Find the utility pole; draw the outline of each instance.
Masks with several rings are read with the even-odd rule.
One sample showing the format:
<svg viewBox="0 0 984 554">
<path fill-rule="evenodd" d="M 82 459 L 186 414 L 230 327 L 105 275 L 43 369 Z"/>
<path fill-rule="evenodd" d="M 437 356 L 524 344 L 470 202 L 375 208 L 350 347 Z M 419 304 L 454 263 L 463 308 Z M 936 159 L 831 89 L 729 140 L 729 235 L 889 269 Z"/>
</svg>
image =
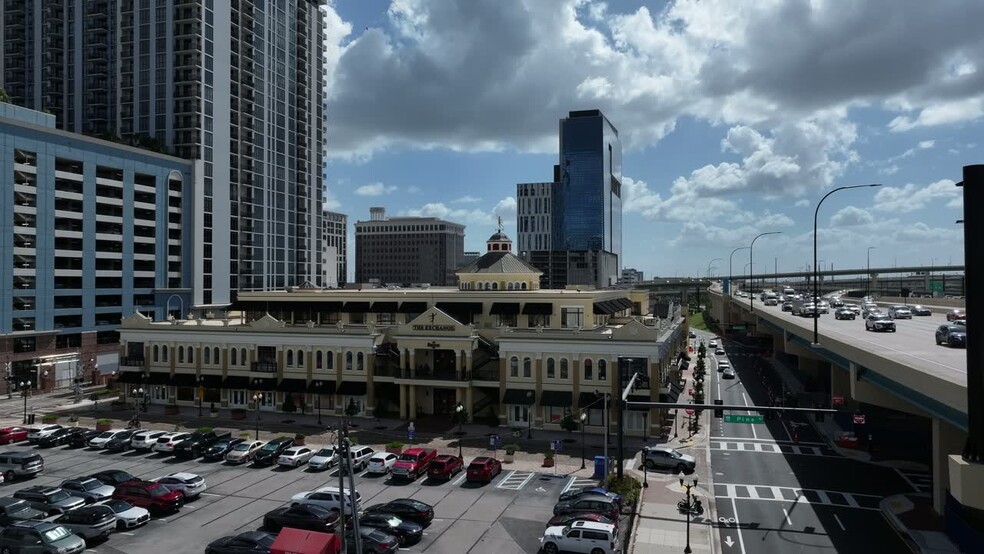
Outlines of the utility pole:
<svg viewBox="0 0 984 554">
<path fill-rule="evenodd" d="M 345 448 L 346 460 L 349 465 L 347 473 L 349 477 L 350 498 L 352 509 L 353 535 L 356 552 L 362 552 L 362 545 L 358 517 L 358 507 L 356 503 L 356 490 L 354 482 L 354 468 L 352 467 L 351 452 L 351 447 L 346 424 L 345 431 Z"/>
<path fill-rule="evenodd" d="M 344 447 L 343 435 L 345 427 L 345 421 L 343 418 L 336 434 L 337 446 L 336 453 L 338 460 L 339 489 L 342 499 L 339 509 L 339 516 L 338 527 L 341 538 L 341 552 L 349 552 L 346 547 L 346 538 L 344 488 L 345 462 L 349 460 L 349 456 Z M 353 504 L 353 513 L 356 507 Z"/>
</svg>

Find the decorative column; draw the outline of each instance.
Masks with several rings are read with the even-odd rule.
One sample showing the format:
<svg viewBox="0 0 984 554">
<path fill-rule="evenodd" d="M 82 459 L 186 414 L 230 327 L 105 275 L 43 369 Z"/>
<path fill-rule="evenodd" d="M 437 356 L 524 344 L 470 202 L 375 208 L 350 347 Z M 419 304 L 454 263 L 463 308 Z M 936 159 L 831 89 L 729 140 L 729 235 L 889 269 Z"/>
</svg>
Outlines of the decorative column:
<svg viewBox="0 0 984 554">
<path fill-rule="evenodd" d="M 408 409 L 408 419 L 413 421 L 416 417 L 417 410 L 416 409 L 417 405 L 416 400 L 416 391 L 414 385 L 407 385 L 408 389 L 409 402 Z"/>
<path fill-rule="evenodd" d="M 470 385 L 465 388 L 465 404 L 467 408 L 467 422 L 472 423 L 474 416 L 472 408 L 474 404 L 473 403 L 473 390 Z"/>
<path fill-rule="evenodd" d="M 408 393 L 407 388 L 408 386 L 404 384 L 399 385 L 399 419 L 409 419 L 408 414 Z"/>
</svg>

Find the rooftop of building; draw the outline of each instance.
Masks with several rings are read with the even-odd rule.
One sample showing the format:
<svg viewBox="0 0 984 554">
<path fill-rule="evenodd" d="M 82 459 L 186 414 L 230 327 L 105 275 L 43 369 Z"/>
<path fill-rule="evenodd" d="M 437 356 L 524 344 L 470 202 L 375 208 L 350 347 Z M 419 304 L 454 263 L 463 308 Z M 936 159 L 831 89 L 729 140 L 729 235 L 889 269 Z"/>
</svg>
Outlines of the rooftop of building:
<svg viewBox="0 0 984 554">
<path fill-rule="evenodd" d="M 543 272 L 532 266 L 508 251 L 490 251 L 473 261 L 456 272 L 458 275 L 471 274 L 529 274 L 542 275 Z M 494 236 L 489 240 L 494 240 Z"/>
</svg>

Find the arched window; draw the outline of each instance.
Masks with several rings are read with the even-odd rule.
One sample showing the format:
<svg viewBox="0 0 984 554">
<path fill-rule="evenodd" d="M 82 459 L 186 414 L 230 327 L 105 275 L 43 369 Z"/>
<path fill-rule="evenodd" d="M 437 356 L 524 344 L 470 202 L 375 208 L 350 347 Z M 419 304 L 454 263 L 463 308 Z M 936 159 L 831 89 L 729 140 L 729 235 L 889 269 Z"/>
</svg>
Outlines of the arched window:
<svg viewBox="0 0 984 554">
<path fill-rule="evenodd" d="M 498 290 L 498 282 L 493 282 L 492 285 L 492 290 Z"/>
<path fill-rule="evenodd" d="M 607 380 L 607 361 L 604 359 L 600 359 L 598 362 L 598 378 L 601 382 Z"/>
<path fill-rule="evenodd" d="M 237 358 L 238 349 L 234 348 L 233 347 L 230 351 L 230 364 L 234 366 L 238 365 Z"/>
<path fill-rule="evenodd" d="M 188 363 L 193 365 L 194 361 L 194 347 L 189 346 L 187 350 L 188 354 Z"/>
<path fill-rule="evenodd" d="M 547 378 L 551 379 L 555 378 L 555 360 L 552 358 L 548 358 L 547 361 L 546 371 L 547 373 Z"/>
<path fill-rule="evenodd" d="M 511 282 L 510 281 L 507 285 L 507 290 L 513 290 L 513 283 Z"/>
<path fill-rule="evenodd" d="M 528 283 L 524 282 L 522 283 L 521 284 L 521 289 L 523 290 L 527 290 L 527 284 Z"/>
<path fill-rule="evenodd" d="M 352 370 L 353 366 L 352 364 L 353 360 L 352 351 L 351 353 L 350 351 L 345 353 L 345 369 L 348 370 Z"/>
<path fill-rule="evenodd" d="M 362 352 L 358 352 L 356 358 L 356 367 L 358 371 L 363 371 L 364 369 L 364 355 Z"/>
<path fill-rule="evenodd" d="M 560 360 L 560 379 L 565 380 L 569 378 L 569 372 L 568 361 L 565 357 Z"/>
<path fill-rule="evenodd" d="M 159 359 L 159 346 L 154 344 L 153 349 L 153 361 L 158 363 Z"/>
<path fill-rule="evenodd" d="M 327 351 L 326 356 L 326 369 L 334 369 L 334 353 L 331 351 Z"/>
<path fill-rule="evenodd" d="M 510 377 L 518 377 L 518 373 L 519 367 L 518 358 L 513 356 L 510 360 Z"/>
<path fill-rule="evenodd" d="M 203 363 L 207 365 L 211 365 L 211 348 L 206 346 L 203 350 Z"/>
<path fill-rule="evenodd" d="M 168 362 L 168 347 L 169 346 L 165 345 L 162 348 L 162 361 L 166 363 Z"/>
<path fill-rule="evenodd" d="M 289 349 L 288 349 L 286 353 L 286 364 L 289 368 L 290 367 L 294 365 L 294 355 L 293 350 Z"/>
<path fill-rule="evenodd" d="M 316 351 L 315 360 L 316 369 L 322 369 L 323 367 L 323 360 L 324 356 L 323 352 L 319 350 L 320 351 Z"/>
<path fill-rule="evenodd" d="M 593 380 L 593 363 L 591 359 L 584 359 L 584 380 Z"/>
<path fill-rule="evenodd" d="M 244 366 L 247 365 L 248 361 L 247 352 L 245 348 L 242 348 L 240 352 L 240 364 Z"/>
<path fill-rule="evenodd" d="M 303 350 L 298 350 L 297 353 L 297 366 L 303 368 L 304 366 L 304 354 Z"/>
<path fill-rule="evenodd" d="M 179 345 L 178 350 L 178 363 L 184 363 L 185 359 L 184 352 L 184 347 Z"/>
<path fill-rule="evenodd" d="M 528 378 L 532 376 L 532 363 L 531 359 L 527 357 L 528 358 L 524 358 L 523 365 L 523 377 Z"/>
</svg>

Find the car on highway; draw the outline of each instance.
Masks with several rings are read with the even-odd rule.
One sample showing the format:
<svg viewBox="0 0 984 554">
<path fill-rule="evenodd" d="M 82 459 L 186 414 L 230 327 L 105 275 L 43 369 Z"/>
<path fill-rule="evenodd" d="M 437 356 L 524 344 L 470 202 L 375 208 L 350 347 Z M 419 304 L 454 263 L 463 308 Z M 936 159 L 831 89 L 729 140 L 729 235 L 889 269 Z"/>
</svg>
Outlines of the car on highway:
<svg viewBox="0 0 984 554">
<path fill-rule="evenodd" d="M 0 444 L 4 445 L 26 440 L 29 432 L 28 428 L 15 426 L 13 427 L 7 427 L 0 429 Z"/>
<path fill-rule="evenodd" d="M 568 526 L 548 527 L 541 538 L 542 550 L 543 554 L 557 554 L 561 552 L 566 552 L 582 554 L 615 554 L 621 552 L 617 529 L 614 525 L 588 521 L 576 521 Z"/>
<path fill-rule="evenodd" d="M 294 440 L 287 437 L 278 437 L 269 441 L 256 451 L 253 460 L 253 465 L 272 465 L 276 463 L 279 458 L 283 453 L 294 445 Z"/>
<path fill-rule="evenodd" d="M 365 527 L 374 528 L 397 538 L 400 546 L 409 546 L 419 542 L 423 534 L 423 528 L 420 524 L 402 519 L 394 514 L 386 513 L 370 513 L 363 516 L 359 519 L 359 527 Z"/>
<path fill-rule="evenodd" d="M 369 460 L 367 470 L 366 470 L 368 474 L 387 474 L 391 472 L 398 458 L 396 454 L 385 452 L 375 452 Z"/>
<path fill-rule="evenodd" d="M 132 447 L 132 437 L 143 430 L 140 429 L 131 429 L 121 432 L 105 443 L 104 448 L 107 450 L 114 452 L 124 452 L 130 450 Z"/>
<path fill-rule="evenodd" d="M 716 349 L 714 353 L 715 355 L 720 356 L 726 355 L 726 353 L 724 349 L 719 347 L 719 348 Z"/>
<path fill-rule="evenodd" d="M 312 470 L 322 470 L 330 468 L 338 462 L 338 449 L 333 446 L 327 446 L 318 450 L 313 457 L 309 460 L 308 467 Z"/>
<path fill-rule="evenodd" d="M 25 500 L 34 508 L 50 515 L 58 514 L 84 506 L 86 503 L 85 499 L 72 495 L 68 492 L 58 487 L 36 485 L 19 490 L 13 494 L 14 498 Z"/>
<path fill-rule="evenodd" d="M 172 432 L 161 435 L 153 445 L 151 450 L 161 453 L 172 454 L 176 445 L 189 437 L 192 434 L 188 432 Z"/>
<path fill-rule="evenodd" d="M 434 518 L 434 513 L 433 506 L 418 500 L 409 498 L 399 498 L 383 504 L 377 504 L 366 508 L 365 514 L 382 513 L 392 514 L 404 520 L 409 520 L 426 527 Z"/>
<path fill-rule="evenodd" d="M 782 303 L 781 308 L 782 312 L 792 312 L 793 310 L 793 303 L 789 301 L 787 301 Z"/>
<path fill-rule="evenodd" d="M 64 428 L 56 430 L 54 433 L 38 439 L 36 443 L 39 448 L 48 448 L 68 444 L 74 434 L 84 432 L 88 429 L 75 427 L 73 428 Z"/>
<path fill-rule="evenodd" d="M 855 312 L 849 308 L 845 307 L 837 309 L 834 314 L 836 320 L 855 320 L 856 316 Z"/>
<path fill-rule="evenodd" d="M 255 440 L 240 443 L 231 449 L 225 456 L 225 463 L 230 464 L 241 464 L 249 462 L 253 460 L 255 455 L 264 444 L 262 441 Z"/>
<path fill-rule="evenodd" d="M 150 481 L 133 480 L 120 484 L 115 490 L 113 498 L 117 500 L 123 500 L 133 505 L 147 509 L 153 516 L 169 512 L 177 512 L 185 502 L 185 496 L 181 491 L 169 489 L 166 485 Z"/>
<path fill-rule="evenodd" d="M 18 521 L 35 520 L 44 519 L 48 515 L 44 512 L 36 509 L 26 501 L 7 496 L 0 498 L 0 527 L 4 527 Z"/>
<path fill-rule="evenodd" d="M 43 521 L 22 521 L 7 526 L 0 533 L 0 552 L 6 552 L 22 554 L 46 554 L 50 553 L 67 554 L 80 554 L 86 549 L 86 544 L 83 539 L 63 526 L 54 523 Z"/>
<path fill-rule="evenodd" d="M 91 475 L 92 478 L 96 479 L 107 485 L 116 487 L 123 483 L 137 479 L 131 474 L 122 470 L 105 470 Z"/>
<path fill-rule="evenodd" d="M 936 329 L 935 338 L 937 345 L 944 344 L 950 347 L 967 347 L 967 338 L 966 325 L 951 324 L 942 324 Z"/>
<path fill-rule="evenodd" d="M 96 505 L 101 505 L 106 506 L 113 511 L 117 519 L 117 529 L 122 530 L 135 528 L 147 523 L 150 519 L 150 515 L 147 509 L 135 506 L 123 500 L 114 499 L 110 499 Z"/>
<path fill-rule="evenodd" d="M 248 531 L 235 535 L 222 537 L 213 541 L 206 546 L 205 550 L 205 554 L 268 554 L 276 539 L 276 535 L 262 531 Z"/>
<path fill-rule="evenodd" d="M 588 495 L 599 495 L 606 496 L 616 501 L 621 507 L 622 503 L 622 496 L 619 494 L 608 490 L 603 487 L 593 486 L 584 486 L 582 487 L 573 487 L 560 495 L 558 500 L 561 501 L 573 500 Z"/>
<path fill-rule="evenodd" d="M 295 446 L 286 450 L 278 457 L 277 462 L 278 466 L 285 467 L 298 467 L 308 462 L 310 458 L 314 455 L 314 451 L 307 447 L 303 446 Z"/>
<path fill-rule="evenodd" d="M 152 481 L 165 485 L 168 489 L 181 491 L 187 499 L 192 499 L 197 498 L 206 490 L 207 486 L 204 478 L 196 474 L 185 472 L 176 472 L 165 476 L 156 478 Z"/>
<path fill-rule="evenodd" d="M 949 311 L 946 315 L 947 320 L 950 321 L 966 319 L 966 310 L 957 308 Z"/>
<path fill-rule="evenodd" d="M 279 531 L 285 527 L 323 532 L 329 532 L 335 529 L 338 523 L 339 517 L 338 511 L 329 509 L 313 503 L 306 503 L 302 504 L 294 504 L 277 508 L 264 514 L 262 528 L 269 531 Z"/>
<path fill-rule="evenodd" d="M 658 469 L 669 469 L 676 473 L 690 472 L 694 471 L 696 464 L 696 460 L 693 456 L 682 453 L 668 446 L 648 446 L 643 448 L 643 457 L 646 468 L 651 470 Z"/>
<path fill-rule="evenodd" d="M 62 426 L 57 424 L 48 424 L 38 427 L 29 429 L 27 440 L 32 444 L 36 443 L 39 439 L 47 436 L 62 428 Z"/>
<path fill-rule="evenodd" d="M 913 305 L 910 310 L 914 316 L 931 316 L 933 312 L 929 309 L 921 305 Z"/>
<path fill-rule="evenodd" d="M 141 451 L 151 450 L 153 446 L 159 438 L 169 433 L 165 431 L 155 430 L 145 430 L 135 434 L 131 439 L 131 445 L 134 450 Z"/>
<path fill-rule="evenodd" d="M 816 306 L 817 311 L 821 314 L 829 314 L 830 304 L 826 301 L 821 300 Z"/>
<path fill-rule="evenodd" d="M 203 460 L 210 461 L 223 460 L 227 454 L 239 444 L 245 442 L 245 439 L 241 438 L 230 438 L 218 441 L 207 449 L 203 455 Z"/>
<path fill-rule="evenodd" d="M 464 470 L 463 460 L 453 455 L 439 455 L 431 462 L 427 472 L 428 478 L 434 480 L 449 480 L 460 472 Z"/>
<path fill-rule="evenodd" d="M 70 494 L 84 499 L 88 503 L 97 502 L 111 498 L 116 487 L 107 485 L 97 479 L 89 477 L 80 477 L 80 478 L 63 481 L 60 487 Z"/>
<path fill-rule="evenodd" d="M 871 331 L 896 332 L 896 324 L 887 314 L 879 313 L 871 313 L 865 320 L 865 326 L 866 330 Z"/>
<path fill-rule="evenodd" d="M 337 487 L 333 486 L 327 486 L 311 491 L 307 491 L 295 494 L 291 498 L 292 504 L 315 504 L 330 510 L 339 510 L 343 502 L 343 491 Z M 352 501 L 351 500 L 350 492 L 344 492 L 344 501 L 345 509 L 347 513 L 351 510 Z M 356 509 L 358 509 L 361 501 L 361 496 L 358 491 L 355 491 L 356 505 Z"/>
<path fill-rule="evenodd" d="M 614 500 L 602 495 L 587 495 L 576 499 L 568 501 L 562 501 L 555 504 L 553 511 L 554 515 L 567 515 L 585 513 L 597 513 L 613 519 L 618 518 L 620 513 L 620 508 Z"/>
<path fill-rule="evenodd" d="M 725 368 L 722 372 L 722 378 L 725 379 L 734 379 L 736 378 L 736 374 L 733 368 L 727 367 L 729 368 Z"/>
<path fill-rule="evenodd" d="M 794 310 L 794 315 L 799 315 L 803 317 L 819 317 L 820 314 L 815 304 L 811 302 L 805 302 L 801 304 L 797 310 Z"/>
<path fill-rule="evenodd" d="M 888 308 L 888 315 L 893 319 L 912 319 L 913 316 L 911 311 L 908 306 L 902 305 L 894 305 Z"/>
<path fill-rule="evenodd" d="M 882 313 L 880 308 L 876 304 L 870 303 L 865 303 L 861 305 L 861 316 L 866 319 L 870 315 L 876 313 Z"/>
<path fill-rule="evenodd" d="M 101 449 L 105 447 L 108 442 L 118 435 L 126 431 L 123 429 L 114 429 L 112 430 L 104 431 L 89 441 L 87 446 L 91 448 L 97 448 Z"/>
<path fill-rule="evenodd" d="M 495 458 L 489 457 L 481 456 L 473 459 L 468 466 L 466 472 L 466 481 L 471 482 L 481 481 L 488 483 L 502 471 L 501 462 Z"/>
<path fill-rule="evenodd" d="M 56 518 L 51 522 L 63 526 L 75 534 L 80 536 L 87 542 L 100 539 L 104 539 L 117 530 L 117 526 L 115 513 L 108 506 L 94 505 L 79 508 L 63 514 Z"/>
</svg>

